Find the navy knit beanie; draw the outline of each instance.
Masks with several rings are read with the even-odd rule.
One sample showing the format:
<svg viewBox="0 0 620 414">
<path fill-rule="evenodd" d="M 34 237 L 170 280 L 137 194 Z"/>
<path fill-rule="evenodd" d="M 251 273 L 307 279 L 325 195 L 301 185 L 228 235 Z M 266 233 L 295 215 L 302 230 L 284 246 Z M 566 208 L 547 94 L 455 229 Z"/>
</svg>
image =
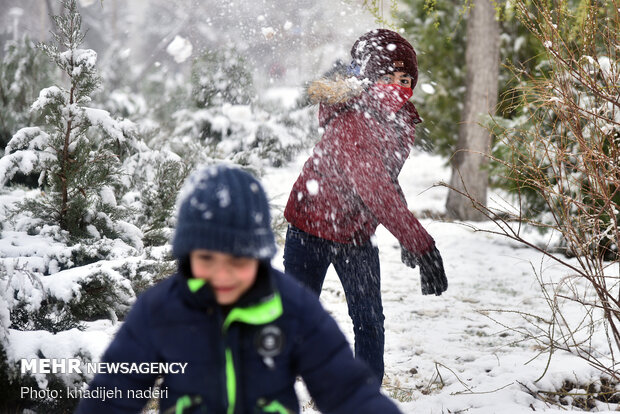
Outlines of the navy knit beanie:
<svg viewBox="0 0 620 414">
<path fill-rule="evenodd" d="M 191 175 L 186 181 L 179 197 L 177 223 L 172 245 L 173 254 L 177 259 L 184 260 L 194 249 L 205 249 L 229 254 L 240 257 L 249 257 L 261 260 L 270 260 L 276 253 L 275 239 L 270 224 L 270 212 L 266 195 L 259 181 L 248 173 L 236 167 L 225 165 L 217 165 L 203 168 Z"/>
</svg>

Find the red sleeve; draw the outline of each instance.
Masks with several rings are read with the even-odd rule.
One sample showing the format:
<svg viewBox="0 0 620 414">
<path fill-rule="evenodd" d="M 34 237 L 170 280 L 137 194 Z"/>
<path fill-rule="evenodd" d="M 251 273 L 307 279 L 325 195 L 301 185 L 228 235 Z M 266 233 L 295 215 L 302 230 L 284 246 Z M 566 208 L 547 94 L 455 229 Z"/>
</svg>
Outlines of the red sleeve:
<svg viewBox="0 0 620 414">
<path fill-rule="evenodd" d="M 338 131 L 339 148 L 334 151 L 334 155 L 337 165 L 341 166 L 342 172 L 364 203 L 377 219 L 382 224 L 396 237 L 405 248 L 411 252 L 421 254 L 430 250 L 434 245 L 434 240 L 408 208 L 402 195 L 402 191 L 397 182 L 393 182 L 382 160 L 379 141 L 375 132 L 381 128 L 373 119 L 364 119 L 364 114 L 358 113 L 351 113 L 334 121 L 333 131 Z"/>
</svg>

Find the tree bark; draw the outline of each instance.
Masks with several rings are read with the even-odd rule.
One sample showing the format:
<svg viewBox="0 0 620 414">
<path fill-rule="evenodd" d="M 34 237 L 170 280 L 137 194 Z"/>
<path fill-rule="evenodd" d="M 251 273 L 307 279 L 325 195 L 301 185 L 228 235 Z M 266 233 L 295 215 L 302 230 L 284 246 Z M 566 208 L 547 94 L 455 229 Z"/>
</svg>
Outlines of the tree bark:
<svg viewBox="0 0 620 414">
<path fill-rule="evenodd" d="M 466 94 L 456 150 L 451 161 L 452 169 L 450 187 L 466 194 L 486 206 L 488 181 L 488 173 L 486 169 L 487 159 L 484 154 L 489 154 L 491 143 L 491 136 L 488 130 L 479 125 L 485 115 L 494 113 L 498 98 L 500 29 L 491 0 L 473 0 L 467 25 L 466 58 Z M 451 189 L 445 207 L 450 218 L 461 220 L 480 221 L 486 218 L 475 208 L 471 200 Z"/>
</svg>

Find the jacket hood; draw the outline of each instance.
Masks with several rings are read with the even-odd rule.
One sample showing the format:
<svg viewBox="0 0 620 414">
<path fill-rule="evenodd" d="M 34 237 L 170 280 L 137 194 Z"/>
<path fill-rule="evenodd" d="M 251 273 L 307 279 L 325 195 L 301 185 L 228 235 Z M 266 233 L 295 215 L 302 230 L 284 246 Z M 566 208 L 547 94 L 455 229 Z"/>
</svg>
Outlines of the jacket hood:
<svg viewBox="0 0 620 414">
<path fill-rule="evenodd" d="M 338 75 L 334 77 L 324 77 L 310 83 L 306 89 L 307 96 L 312 104 L 320 104 L 319 121 L 321 127 L 327 125 L 334 116 L 347 110 L 353 109 L 358 110 L 364 108 L 379 112 L 398 112 L 407 118 L 411 123 L 416 124 L 422 122 L 412 101 L 400 102 L 395 102 L 392 94 L 385 94 L 386 88 L 400 89 L 394 85 L 375 85 L 366 79 L 362 80 L 352 76 L 348 77 Z"/>
<path fill-rule="evenodd" d="M 324 77 L 314 81 L 309 84 L 306 91 L 311 103 L 316 104 L 322 103 L 332 105 L 345 103 L 356 97 L 360 96 L 371 83 L 367 80 L 360 80 L 354 77 L 335 76 L 337 77 Z"/>
</svg>

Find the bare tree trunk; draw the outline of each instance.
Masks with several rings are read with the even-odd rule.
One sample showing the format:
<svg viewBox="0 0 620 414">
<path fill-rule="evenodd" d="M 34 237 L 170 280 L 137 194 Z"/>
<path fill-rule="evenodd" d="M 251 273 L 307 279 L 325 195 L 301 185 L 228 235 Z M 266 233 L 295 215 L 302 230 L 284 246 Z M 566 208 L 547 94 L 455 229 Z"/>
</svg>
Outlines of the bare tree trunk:
<svg viewBox="0 0 620 414">
<path fill-rule="evenodd" d="M 485 154 L 490 151 L 491 137 L 489 131 L 479 125 L 482 117 L 493 112 L 497 103 L 499 74 L 499 49 L 500 33 L 499 26 L 491 0 L 474 0 L 470 12 L 467 29 L 466 58 L 466 94 L 456 151 L 452 159 L 452 172 L 450 187 L 468 194 L 486 206 L 488 179 L 488 174 L 485 168 L 486 162 Z M 446 204 L 447 213 L 454 219 L 478 221 L 486 219 L 478 210 L 474 208 L 470 199 L 459 194 L 455 191 L 450 191 Z"/>
</svg>

